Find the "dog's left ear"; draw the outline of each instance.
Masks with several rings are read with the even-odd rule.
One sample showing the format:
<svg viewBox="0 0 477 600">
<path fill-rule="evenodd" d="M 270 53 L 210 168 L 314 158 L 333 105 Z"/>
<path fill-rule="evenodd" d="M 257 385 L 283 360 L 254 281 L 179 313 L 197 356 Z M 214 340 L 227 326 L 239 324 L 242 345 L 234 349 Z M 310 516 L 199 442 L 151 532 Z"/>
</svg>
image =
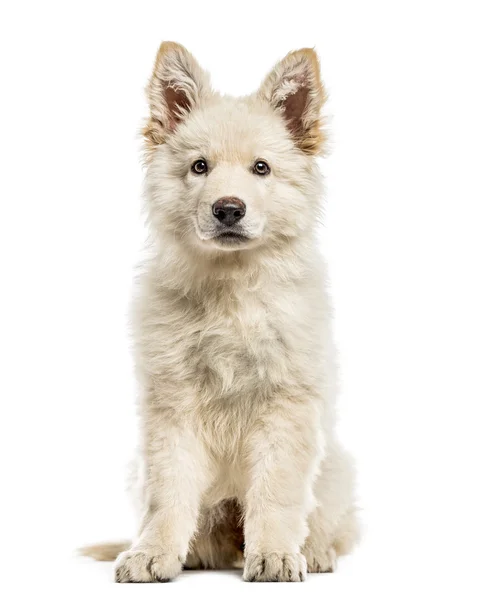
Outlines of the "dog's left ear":
<svg viewBox="0 0 477 600">
<path fill-rule="evenodd" d="M 147 88 L 147 94 L 150 110 L 150 116 L 146 126 L 143 131 L 146 141 L 147 149 L 151 150 L 158 145 L 164 142 L 167 136 L 175 131 L 177 126 L 204 97 L 211 93 L 210 81 L 208 73 L 202 69 L 190 52 L 180 44 L 173 42 L 163 42 L 158 51 L 152 75 Z"/>
<path fill-rule="evenodd" d="M 273 108 L 280 112 L 286 122 L 287 127 L 296 144 L 303 152 L 313 155 L 323 152 L 326 139 L 321 111 L 326 99 L 326 93 L 321 81 L 319 61 L 314 49 L 305 48 L 288 54 L 284 59 L 278 62 L 263 82 L 257 95 L 271 104 Z"/>
</svg>

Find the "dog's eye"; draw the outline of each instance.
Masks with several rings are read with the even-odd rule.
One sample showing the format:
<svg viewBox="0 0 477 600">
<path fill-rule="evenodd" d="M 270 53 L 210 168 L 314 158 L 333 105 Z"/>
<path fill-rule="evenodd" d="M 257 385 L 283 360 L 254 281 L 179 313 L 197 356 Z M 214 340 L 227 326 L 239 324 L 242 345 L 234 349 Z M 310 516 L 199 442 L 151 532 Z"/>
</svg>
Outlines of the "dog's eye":
<svg viewBox="0 0 477 600">
<path fill-rule="evenodd" d="M 259 160 L 261 161 L 256 161 L 253 168 L 253 172 L 258 175 L 268 175 L 270 172 L 270 168 L 268 164 L 264 161 Z"/>
<path fill-rule="evenodd" d="M 193 163 L 191 168 L 192 172 L 196 173 L 197 174 L 203 174 L 207 173 L 208 169 L 208 166 L 206 161 L 202 159 L 199 159 Z"/>
</svg>

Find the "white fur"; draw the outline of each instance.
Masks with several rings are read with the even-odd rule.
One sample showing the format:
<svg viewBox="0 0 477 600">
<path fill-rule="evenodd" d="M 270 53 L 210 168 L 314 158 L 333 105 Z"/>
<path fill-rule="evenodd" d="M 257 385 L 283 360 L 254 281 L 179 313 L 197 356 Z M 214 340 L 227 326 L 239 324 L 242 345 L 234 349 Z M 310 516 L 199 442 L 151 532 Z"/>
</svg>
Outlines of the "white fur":
<svg viewBox="0 0 477 600">
<path fill-rule="evenodd" d="M 142 440 L 141 523 L 133 546 L 117 557 L 116 581 L 151 581 L 172 579 L 184 566 L 229 567 L 242 562 L 241 535 L 245 541 L 245 580 L 300 581 L 308 571 L 330 571 L 335 567 L 336 555 L 349 551 L 357 538 L 352 465 L 334 436 L 335 367 L 325 269 L 317 249 L 315 233 L 322 195 L 321 177 L 313 157 L 302 149 L 296 135 L 309 135 L 318 121 L 324 94 L 309 51 L 289 55 L 273 71 L 257 94 L 239 99 L 221 96 L 211 91 L 207 77 L 187 50 L 171 42 L 161 47 L 148 91 L 151 108 L 149 159 L 146 182 L 147 209 L 153 242 L 152 256 L 143 269 L 134 311 L 136 362 L 141 391 L 140 410 Z M 218 225 L 210 206 L 222 196 L 236 196 L 246 203 L 246 214 L 240 225 L 247 242 L 226 245 L 214 238 Z M 301 116 L 307 126 L 292 131 L 284 115 L 293 110 L 293 94 L 304 85 L 308 96 Z M 261 177 L 250 170 L 258 158 L 270 164 L 271 174 Z M 201 157 L 210 165 L 208 175 L 194 175 L 190 165 Z M 166 96 L 167 86 L 177 93 L 172 101 Z M 174 106 L 181 93 L 185 104 Z"/>
</svg>

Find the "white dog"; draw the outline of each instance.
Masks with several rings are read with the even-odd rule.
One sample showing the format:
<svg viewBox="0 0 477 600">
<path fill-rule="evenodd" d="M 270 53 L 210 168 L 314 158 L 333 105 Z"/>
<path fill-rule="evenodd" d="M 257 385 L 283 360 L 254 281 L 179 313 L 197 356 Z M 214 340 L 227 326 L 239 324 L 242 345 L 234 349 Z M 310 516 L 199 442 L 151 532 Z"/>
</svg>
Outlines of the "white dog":
<svg viewBox="0 0 477 600">
<path fill-rule="evenodd" d="M 118 582 L 167 581 L 177 576 L 183 568 L 224 568 L 244 565 L 245 581 L 303 581 L 307 572 L 329 572 L 335 568 L 336 556 L 349 551 L 357 539 L 358 531 L 353 495 L 353 470 L 350 460 L 334 438 L 335 369 L 325 271 L 316 246 L 315 233 L 322 192 L 321 178 L 313 156 L 323 151 L 324 135 L 321 112 L 325 99 L 317 56 L 311 48 L 292 52 L 274 67 L 257 92 L 245 98 L 222 97 L 211 89 L 208 76 L 188 51 L 177 43 L 162 43 L 148 88 L 150 116 L 144 131 L 148 164 L 146 186 L 147 208 L 155 249 L 142 274 L 134 313 L 137 372 L 141 389 L 141 519 L 135 543 L 94 546 L 84 551 L 100 560 L 116 558 L 115 575 Z"/>
</svg>

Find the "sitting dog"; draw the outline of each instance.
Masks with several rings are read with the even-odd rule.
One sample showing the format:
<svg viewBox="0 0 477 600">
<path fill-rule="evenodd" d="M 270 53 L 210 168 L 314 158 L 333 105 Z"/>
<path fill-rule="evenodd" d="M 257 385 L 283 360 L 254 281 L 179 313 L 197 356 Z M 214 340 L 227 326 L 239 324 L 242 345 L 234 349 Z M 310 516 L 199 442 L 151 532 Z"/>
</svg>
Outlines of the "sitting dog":
<svg viewBox="0 0 477 600">
<path fill-rule="evenodd" d="M 335 569 L 336 557 L 351 550 L 359 533 L 354 503 L 352 462 L 335 438 L 335 363 L 325 269 L 317 248 L 316 231 L 322 197 L 322 182 L 314 156 L 323 152 L 325 137 L 322 110 L 326 98 L 316 54 L 311 48 L 292 52 L 274 67 L 255 94 L 238 99 L 213 92 L 208 75 L 185 48 L 171 41 L 161 44 L 148 88 L 150 115 L 144 130 L 147 168 L 146 201 L 152 240 L 151 255 L 144 266 L 134 307 L 135 353 L 140 392 L 139 411 L 142 442 L 137 476 L 140 522 L 134 543 L 93 546 L 84 551 L 99 559 L 116 559 L 115 576 L 118 582 L 171 581 L 185 568 L 243 568 L 245 581 L 304 581 L 307 572 L 329 572 Z"/>
</svg>

